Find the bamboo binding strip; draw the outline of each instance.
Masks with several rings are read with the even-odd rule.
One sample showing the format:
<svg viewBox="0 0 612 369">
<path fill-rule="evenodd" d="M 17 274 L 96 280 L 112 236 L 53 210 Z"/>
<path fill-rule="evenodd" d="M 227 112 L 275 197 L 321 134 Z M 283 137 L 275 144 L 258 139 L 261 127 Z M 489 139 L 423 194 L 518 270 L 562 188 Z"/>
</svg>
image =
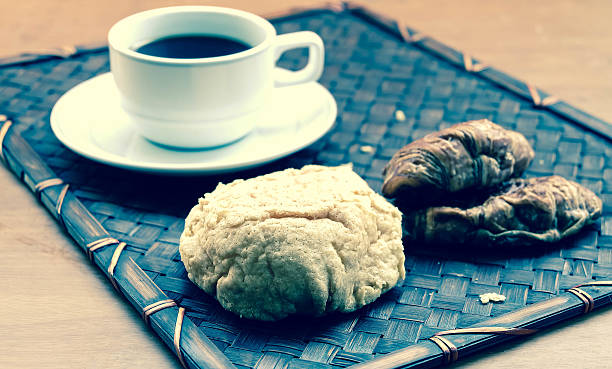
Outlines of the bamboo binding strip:
<svg viewBox="0 0 612 369">
<path fill-rule="evenodd" d="M 4 120 L 4 122 L 0 129 L 0 157 L 6 164 L 6 160 L 4 156 L 3 149 L 3 142 L 6 135 L 8 131 L 12 124 L 13 123 L 9 120 L 6 119 L 8 118 L 4 115 L 0 115 L 0 122 Z"/>
<path fill-rule="evenodd" d="M 588 293 L 579 287 L 587 287 L 608 286 L 612 286 L 612 281 L 592 281 L 594 282 L 589 282 L 578 285 L 567 290 L 567 292 L 571 293 L 577 297 L 583 302 L 584 306 L 584 312 L 585 314 L 593 311 L 595 304 L 594 298 Z"/>
<path fill-rule="evenodd" d="M 472 57 L 465 53 L 463 53 L 462 56 L 464 69 L 469 72 L 473 72 L 477 73 L 489 67 L 487 65 L 483 63 L 474 63 Z"/>
<path fill-rule="evenodd" d="M 121 254 L 126 246 L 126 242 L 120 242 L 116 248 L 112 256 L 112 258 L 108 268 L 108 272 L 110 280 L 113 285 L 118 292 L 120 292 L 120 290 L 118 285 L 115 279 L 114 274 L 115 269 L 121 255 Z"/>
<path fill-rule="evenodd" d="M 62 217 L 62 207 L 69 188 L 69 184 L 65 184 L 60 193 L 57 200 L 56 207 L 56 212 L 58 220 L 64 229 L 65 228 L 66 228 L 64 221 Z"/>
<path fill-rule="evenodd" d="M 544 107 L 552 105 L 558 102 L 559 100 L 557 97 L 553 96 L 547 96 L 546 98 L 542 99 L 539 94 L 538 89 L 533 86 L 533 85 L 529 83 L 525 83 L 530 94 L 534 105 L 540 107 Z"/>
<path fill-rule="evenodd" d="M 442 351 L 445 363 L 448 364 L 454 362 L 458 360 L 458 350 L 456 346 L 446 338 L 439 336 L 434 336 L 429 338 L 429 340 L 435 343 Z"/>
<path fill-rule="evenodd" d="M 175 328 L 174 337 L 173 341 L 175 350 L 180 362 L 184 368 L 187 368 L 183 355 L 181 351 L 180 343 L 182 327 L 183 320 L 185 312 L 185 307 L 179 307 Z"/>
<path fill-rule="evenodd" d="M 94 252 L 97 250 L 110 245 L 114 244 L 118 244 L 121 242 L 116 239 L 111 237 L 105 237 L 94 241 L 93 241 L 86 245 L 88 257 L 93 263 Z"/>
<path fill-rule="evenodd" d="M 476 327 L 474 328 L 465 328 L 442 331 L 429 338 L 429 340 L 436 344 L 442 351 L 445 363 L 448 364 L 458 360 L 458 349 L 451 341 L 443 337 L 447 335 L 472 334 L 482 334 L 486 335 L 489 334 L 512 335 L 526 335 L 535 333 L 537 329 L 494 327 Z"/>
<path fill-rule="evenodd" d="M 40 182 L 35 185 L 34 188 L 35 193 L 39 200 L 42 193 L 42 192 L 48 188 L 55 186 L 64 184 L 63 180 L 57 177 L 53 178 L 51 178 Z"/>
<path fill-rule="evenodd" d="M 399 20 L 396 20 L 396 26 L 399 33 L 403 41 L 407 43 L 414 43 L 418 42 L 422 40 L 426 37 L 424 34 L 416 32 L 412 34 L 408 33 L 407 28 L 403 21 Z"/>
<path fill-rule="evenodd" d="M 348 5 L 345 1 L 329 1 L 331 2 L 327 2 L 324 6 L 324 8 L 332 11 L 336 13 L 339 13 L 344 11 L 347 9 Z"/>
<path fill-rule="evenodd" d="M 594 300 L 592 296 L 586 292 L 579 288 L 571 288 L 566 291 L 573 294 L 577 297 L 584 303 L 584 314 L 588 313 L 592 311 L 594 307 Z"/>
<path fill-rule="evenodd" d="M 175 301 L 171 299 L 164 299 L 166 300 L 161 300 L 154 303 L 150 304 L 143 308 L 143 312 L 142 316 L 146 324 L 149 325 L 149 316 L 157 312 L 166 308 L 172 307 L 177 305 Z"/>
</svg>

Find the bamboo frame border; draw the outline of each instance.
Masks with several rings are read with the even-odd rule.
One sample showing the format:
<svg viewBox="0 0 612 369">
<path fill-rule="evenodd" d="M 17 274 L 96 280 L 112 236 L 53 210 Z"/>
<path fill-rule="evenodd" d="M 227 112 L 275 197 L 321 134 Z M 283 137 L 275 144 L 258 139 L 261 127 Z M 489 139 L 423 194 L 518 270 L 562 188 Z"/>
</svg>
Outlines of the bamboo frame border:
<svg viewBox="0 0 612 369">
<path fill-rule="evenodd" d="M 111 238 L 109 234 L 95 218 L 67 187 L 50 186 L 40 189 L 40 183 L 56 180 L 56 176 L 24 139 L 6 122 L 1 126 L 7 131 L 0 144 L 6 166 L 36 195 L 51 214 L 91 259 L 94 264 L 106 274 L 119 292 L 141 313 L 161 303 L 168 304 L 151 314 L 143 314 L 145 320 L 169 348 L 173 350 L 184 366 L 191 368 L 231 368 L 235 367 L 189 318 L 182 319 L 180 307 L 172 304 L 166 295 L 130 257 L 121 257 L 119 247 L 101 247 L 93 253 L 88 247 Z M 328 11 L 348 13 L 393 34 L 405 42 L 411 43 L 471 73 L 478 73 L 480 77 L 492 82 L 532 102 L 535 106 L 552 112 L 608 139 L 612 139 L 612 126 L 608 123 L 555 98 L 532 86 L 484 64 L 468 55 L 447 46 L 396 21 L 377 14 L 363 7 L 344 2 L 335 2 L 316 8 L 291 10 L 287 13 L 273 15 L 274 20 L 279 21 Z M 547 301 L 540 302 L 486 321 L 474 326 L 479 327 L 501 325 L 507 329 L 524 328 L 539 329 L 582 314 L 612 303 L 612 291 L 587 285 L 591 298 L 586 301 L 571 290 Z M 427 340 L 362 363 L 357 363 L 350 368 L 431 368 L 448 362 L 447 353 L 433 340 Z M 88 53 L 102 52 L 108 47 L 104 45 L 85 45 L 73 47 L 64 47 L 36 54 L 26 54 L 0 59 L 0 67 L 21 65 L 58 58 L 69 58 Z M 508 340 L 513 336 L 481 333 L 464 333 L 445 339 L 455 347 L 459 356 L 473 353 L 491 345 Z M 176 330 L 184 334 L 176 339 Z"/>
<path fill-rule="evenodd" d="M 70 190 L 65 191 L 66 187 L 52 186 L 39 191 L 37 184 L 57 177 L 22 137 L 11 126 L 2 142 L 6 166 L 32 191 L 35 196 L 40 196 L 40 200 L 43 205 L 80 247 L 91 259 L 93 264 L 97 266 L 137 311 L 142 312 L 151 305 L 169 298 L 135 262 L 131 257 L 122 256 L 117 252 L 123 243 L 116 240 L 119 246 L 112 247 L 113 242 L 90 252 L 89 247 L 103 241 L 112 240 L 111 236 Z M 179 342 L 187 368 L 234 368 L 233 364 L 224 355 L 189 318 L 185 318 L 182 323 L 182 335 Z M 175 305 L 166 307 L 146 316 L 145 320 L 171 350 L 175 351 L 174 335 L 180 307 Z M 56 210 L 61 207 L 61 213 Z"/>
</svg>

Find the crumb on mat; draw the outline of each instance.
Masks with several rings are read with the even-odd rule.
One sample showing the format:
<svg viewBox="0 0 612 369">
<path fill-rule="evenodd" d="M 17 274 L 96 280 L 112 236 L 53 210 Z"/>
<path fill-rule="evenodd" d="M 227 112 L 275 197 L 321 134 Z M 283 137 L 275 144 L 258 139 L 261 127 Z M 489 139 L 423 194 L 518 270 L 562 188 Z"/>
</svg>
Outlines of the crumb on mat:
<svg viewBox="0 0 612 369">
<path fill-rule="evenodd" d="M 505 301 L 506 300 L 506 296 L 496 293 L 486 293 L 479 295 L 480 302 L 483 304 L 486 304 L 490 302 L 496 302 L 500 303 Z"/>
<path fill-rule="evenodd" d="M 404 121 L 406 118 L 405 113 L 401 110 L 396 110 L 395 113 L 395 119 L 398 121 Z"/>
</svg>

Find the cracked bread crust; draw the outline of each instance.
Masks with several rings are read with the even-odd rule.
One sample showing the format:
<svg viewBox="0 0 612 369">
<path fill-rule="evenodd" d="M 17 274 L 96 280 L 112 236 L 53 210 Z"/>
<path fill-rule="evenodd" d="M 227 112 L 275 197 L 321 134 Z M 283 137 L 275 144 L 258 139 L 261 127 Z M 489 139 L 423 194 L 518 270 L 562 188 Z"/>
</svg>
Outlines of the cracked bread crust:
<svg viewBox="0 0 612 369">
<path fill-rule="evenodd" d="M 457 124 L 438 132 L 432 133 L 401 148 L 391 159 L 384 169 L 383 173 L 385 177 L 382 191 L 385 196 L 397 198 L 406 206 L 416 207 L 427 201 L 466 189 L 491 187 L 501 183 L 510 178 L 520 176 L 533 160 L 534 152 L 523 134 L 505 129 L 486 119 Z"/>
<path fill-rule="evenodd" d="M 329 167 L 310 165 L 300 169 L 289 169 L 246 180 L 238 180 L 228 184 L 220 184 L 212 193 L 207 193 L 189 213 L 180 242 L 181 257 L 191 280 L 219 301 L 223 307 L 245 318 L 264 320 L 278 320 L 292 314 L 301 314 L 319 316 L 335 311 L 351 312 L 373 301 L 405 276 L 403 247 L 401 241 L 401 212 L 375 192 L 349 166 Z"/>
</svg>

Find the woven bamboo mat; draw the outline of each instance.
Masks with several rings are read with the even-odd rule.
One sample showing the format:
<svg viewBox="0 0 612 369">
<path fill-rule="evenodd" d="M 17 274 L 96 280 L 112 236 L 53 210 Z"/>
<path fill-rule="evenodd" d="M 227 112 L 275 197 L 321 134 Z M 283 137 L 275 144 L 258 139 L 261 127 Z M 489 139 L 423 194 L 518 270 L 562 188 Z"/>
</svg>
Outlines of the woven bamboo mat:
<svg viewBox="0 0 612 369">
<path fill-rule="evenodd" d="M 612 277 L 612 233 L 610 211 L 612 184 L 612 146 L 607 138 L 610 132 L 606 124 L 534 89 L 447 47 L 388 20 L 375 18 L 359 10 L 334 11 L 323 10 L 300 13 L 274 21 L 279 33 L 306 30 L 316 31 L 326 44 L 326 67 L 321 81 L 333 94 L 340 110 L 334 129 L 313 145 L 289 157 L 255 169 L 227 175 L 175 177 L 137 173 L 102 165 L 74 154 L 59 143 L 49 128 L 49 111 L 61 95 L 80 82 L 109 70 L 107 49 L 84 50 L 67 58 L 49 58 L 13 63 L 0 68 L 0 111 L 15 122 L 5 143 L 5 156 L 9 166 L 31 187 L 55 175 L 69 185 L 65 218 L 58 217 L 82 248 L 108 236 L 126 243 L 123 252 L 117 255 L 114 243 L 93 253 L 92 260 L 110 275 L 109 263 L 117 256 L 114 280 L 122 294 L 140 311 L 159 300 L 171 299 L 186 312 L 181 355 L 190 367 L 214 366 L 214 357 L 221 357 L 219 365 L 228 365 L 223 356 L 240 368 L 315 368 L 346 367 L 420 342 L 443 330 L 466 327 L 550 299 L 579 283 Z M 178 240 L 183 227 L 183 219 L 200 196 L 214 188 L 215 184 L 312 163 L 334 165 L 352 162 L 355 169 L 376 191 L 380 191 L 382 168 L 395 151 L 412 140 L 461 121 L 485 118 L 525 134 L 537 152 L 527 176 L 558 174 L 583 184 L 604 198 L 604 215 L 600 223 L 583 230 L 578 236 L 548 248 L 513 251 L 490 250 L 474 252 L 430 251 L 415 244 L 406 249 L 406 280 L 371 305 L 353 313 L 314 319 L 288 319 L 279 323 L 250 322 L 228 313 L 189 281 L 178 252 Z M 172 307 L 151 315 L 151 326 L 169 346 L 173 347 L 177 307 Z M 57 216 L 63 186 L 51 186 L 42 192 L 41 201 Z M 294 50 L 283 57 L 280 65 L 289 69 L 304 65 L 306 53 Z M 480 304 L 478 294 L 495 291 L 508 297 L 504 304 Z M 16 134 L 20 134 L 44 163 L 28 160 L 29 148 L 16 150 Z M 199 352 L 208 350 L 210 340 L 223 355 L 215 350 L 202 361 Z M 89 222 L 84 214 L 90 214 L 96 219 Z"/>
</svg>

